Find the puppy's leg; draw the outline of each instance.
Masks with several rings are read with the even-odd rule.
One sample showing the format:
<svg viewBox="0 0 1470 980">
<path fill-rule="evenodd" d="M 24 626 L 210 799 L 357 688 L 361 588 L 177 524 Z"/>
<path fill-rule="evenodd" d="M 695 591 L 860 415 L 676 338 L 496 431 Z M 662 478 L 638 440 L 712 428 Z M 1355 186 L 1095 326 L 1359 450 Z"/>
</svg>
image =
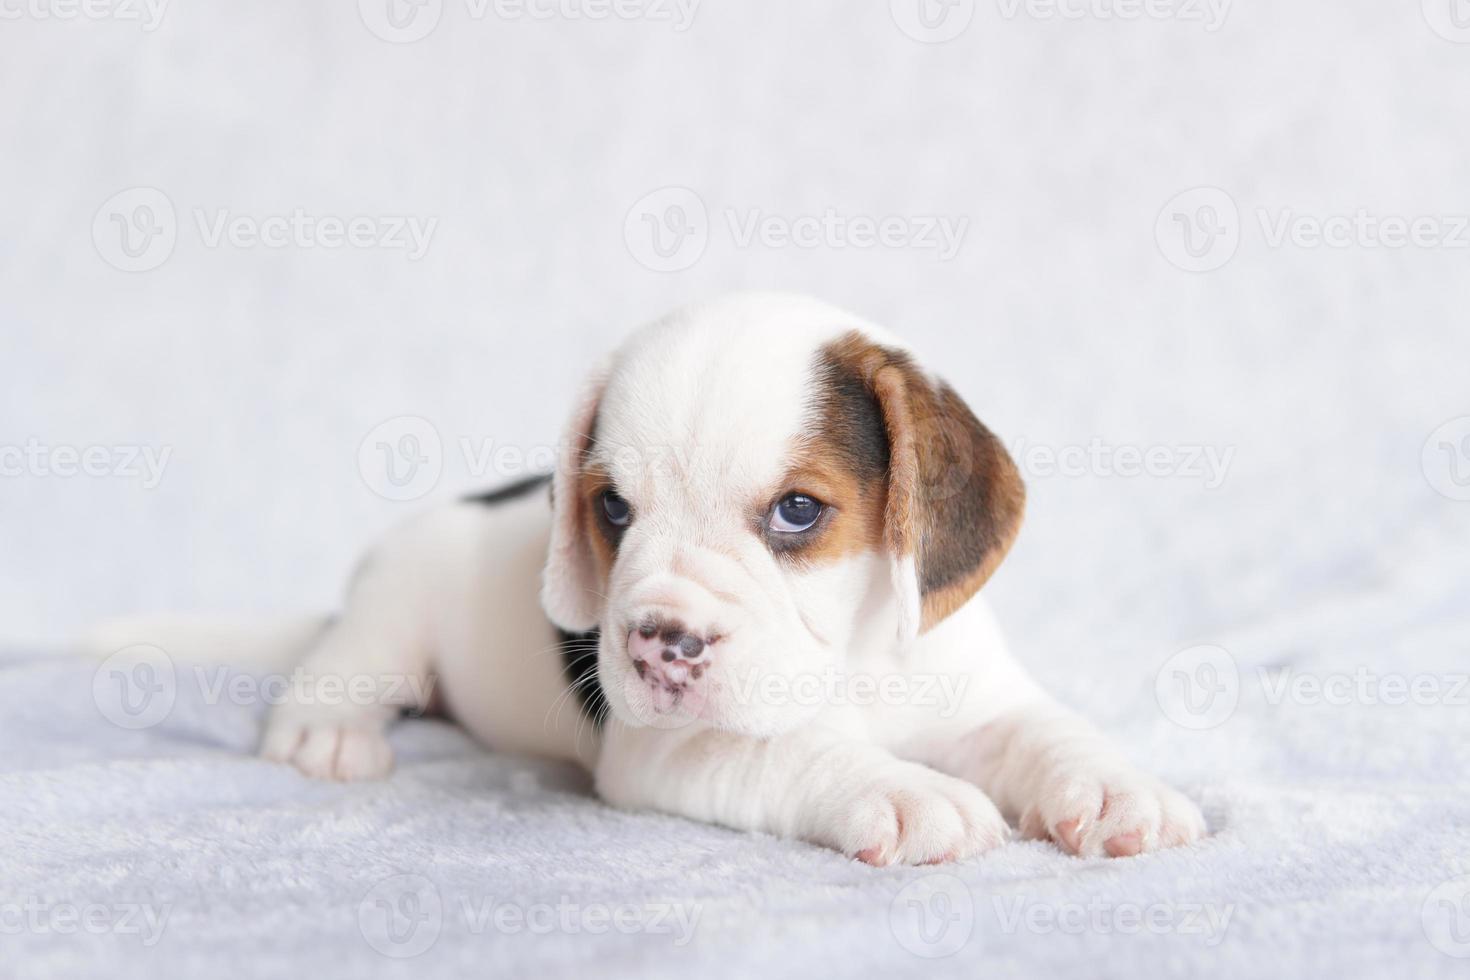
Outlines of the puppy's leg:
<svg viewBox="0 0 1470 980">
<path fill-rule="evenodd" d="M 816 727 L 765 740 L 706 729 L 671 731 L 613 725 L 607 729 L 595 776 L 600 795 L 613 805 L 657 810 L 739 829 L 761 831 L 824 845 L 873 865 L 934 863 L 967 857 L 1003 843 L 1009 830 L 997 809 L 974 785 L 915 763 L 900 760 L 881 748 Z"/>
<path fill-rule="evenodd" d="M 338 622 L 332 623 L 290 679 L 286 699 L 272 711 L 259 751 L 264 758 L 291 763 L 310 777 L 343 780 L 383 778 L 392 768 L 392 752 L 385 735 L 386 726 L 404 709 L 424 709 L 431 689 L 430 645 L 422 606 L 394 562 L 370 560 L 354 581 L 344 613 Z"/>
<path fill-rule="evenodd" d="M 1128 856 L 1192 842 L 1205 835 L 1205 823 L 1198 806 L 1180 793 L 1130 764 L 1105 737 L 1080 717 L 1049 701 L 1041 700 L 1003 712 L 931 760 L 939 768 L 975 782 L 1018 824 L 1024 837 L 1052 840 L 1072 854 L 1087 856 Z"/>
</svg>

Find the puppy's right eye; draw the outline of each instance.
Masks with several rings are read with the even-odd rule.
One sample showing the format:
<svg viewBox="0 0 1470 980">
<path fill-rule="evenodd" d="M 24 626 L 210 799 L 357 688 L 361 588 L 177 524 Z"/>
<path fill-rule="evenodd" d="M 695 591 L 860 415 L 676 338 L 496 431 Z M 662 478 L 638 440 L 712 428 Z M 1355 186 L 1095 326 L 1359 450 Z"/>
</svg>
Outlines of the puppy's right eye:
<svg viewBox="0 0 1470 980">
<path fill-rule="evenodd" d="M 811 529 L 822 515 L 824 505 L 816 499 L 804 494 L 791 493 L 781 499 L 771 513 L 768 523 L 769 528 L 773 531 L 786 534 L 799 533 Z"/>
<path fill-rule="evenodd" d="M 631 522 L 631 506 L 613 490 L 605 490 L 601 495 L 601 505 L 604 516 L 609 523 L 616 527 L 625 527 Z"/>
</svg>

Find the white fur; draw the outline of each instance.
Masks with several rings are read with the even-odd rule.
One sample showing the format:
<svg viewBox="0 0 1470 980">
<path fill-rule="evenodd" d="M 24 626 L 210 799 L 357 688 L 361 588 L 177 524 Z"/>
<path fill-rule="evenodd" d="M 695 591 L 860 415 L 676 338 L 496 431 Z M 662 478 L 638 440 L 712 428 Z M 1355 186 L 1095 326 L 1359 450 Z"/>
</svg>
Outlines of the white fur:
<svg viewBox="0 0 1470 980">
<path fill-rule="evenodd" d="M 758 293 L 682 310 L 642 330 L 591 380 L 573 413 L 555 482 L 556 514 L 540 493 L 496 507 L 462 503 L 421 517 L 394 531 L 369 554 L 351 586 L 342 618 L 324 632 L 302 664 L 311 676 L 436 679 L 452 715 L 488 746 L 582 760 L 594 769 L 598 790 L 608 802 L 810 840 L 875 863 L 918 863 L 966 857 L 1004 841 L 1009 817 L 1024 831 L 1081 854 L 1131 853 L 1194 840 L 1205 831 L 1198 809 L 1184 797 L 1134 769 L 1089 725 L 1054 704 L 1012 659 L 986 605 L 979 596 L 917 639 L 918 587 L 913 561 L 873 554 L 807 570 L 781 563 L 752 529 L 752 508 L 778 491 L 786 456 L 813 399 L 811 360 L 820 345 L 854 328 L 888 345 L 893 338 L 839 310 L 806 299 Z M 288 703 L 272 716 L 261 751 L 315 776 L 349 779 L 383 776 L 392 764 L 385 730 L 400 704 L 332 708 Z M 723 637 L 708 650 L 700 695 L 670 707 L 656 703 L 627 653 L 627 630 L 654 611 Z M 579 449 L 596 411 L 595 461 L 610 469 L 635 514 L 608 580 L 600 579 L 573 511 Z M 599 678 L 613 712 L 600 732 L 580 716 L 563 677 L 553 629 L 538 607 L 538 589 L 549 619 L 572 631 L 600 625 Z M 903 686 L 902 697 L 856 698 L 858 681 Z M 814 698 L 795 691 L 815 677 Z"/>
</svg>

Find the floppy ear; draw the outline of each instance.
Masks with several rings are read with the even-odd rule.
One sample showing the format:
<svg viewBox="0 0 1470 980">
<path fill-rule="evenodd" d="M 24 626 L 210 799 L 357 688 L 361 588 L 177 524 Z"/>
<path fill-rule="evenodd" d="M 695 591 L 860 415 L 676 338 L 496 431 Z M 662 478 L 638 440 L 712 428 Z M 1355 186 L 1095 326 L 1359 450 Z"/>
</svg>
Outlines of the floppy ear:
<svg viewBox="0 0 1470 980">
<path fill-rule="evenodd" d="M 606 380 L 606 369 L 598 369 L 585 383 L 557 450 L 557 462 L 552 484 L 553 522 L 547 560 L 543 573 L 541 599 L 544 611 L 555 625 L 570 632 L 586 632 L 597 626 L 600 617 L 602 585 L 594 554 L 587 537 L 586 502 L 579 486 L 586 457 L 593 444 L 598 410 Z"/>
<path fill-rule="evenodd" d="M 906 641 L 933 627 L 972 597 L 998 567 L 1018 533 L 1024 510 L 1025 490 L 1019 472 L 1002 443 L 972 413 L 952 387 L 925 374 L 905 351 L 876 344 L 856 332 L 835 344 L 831 354 L 861 374 L 882 412 L 889 450 L 883 541 L 891 556 L 893 582 L 900 598 L 900 634 Z"/>
</svg>

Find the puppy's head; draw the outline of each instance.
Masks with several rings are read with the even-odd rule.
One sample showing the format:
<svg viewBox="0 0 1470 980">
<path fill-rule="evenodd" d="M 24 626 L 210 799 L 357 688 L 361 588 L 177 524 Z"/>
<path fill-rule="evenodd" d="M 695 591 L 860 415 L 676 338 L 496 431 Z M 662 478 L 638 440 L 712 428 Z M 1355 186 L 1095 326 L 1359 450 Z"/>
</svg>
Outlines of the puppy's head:
<svg viewBox="0 0 1470 980">
<path fill-rule="evenodd" d="M 1021 480 L 1004 448 L 949 387 L 931 377 L 882 332 L 822 303 L 783 296 L 754 295 L 683 310 L 636 333 L 589 382 L 570 422 L 553 485 L 554 523 L 542 599 L 551 621 L 570 631 L 600 630 L 598 679 L 616 716 L 629 725 L 678 725 L 698 721 L 729 730 L 767 736 L 795 727 L 821 707 L 807 700 L 764 695 L 792 689 L 799 678 L 841 669 L 851 652 L 877 644 L 902 646 L 964 604 L 996 569 L 1018 530 L 1025 496 Z"/>
</svg>

